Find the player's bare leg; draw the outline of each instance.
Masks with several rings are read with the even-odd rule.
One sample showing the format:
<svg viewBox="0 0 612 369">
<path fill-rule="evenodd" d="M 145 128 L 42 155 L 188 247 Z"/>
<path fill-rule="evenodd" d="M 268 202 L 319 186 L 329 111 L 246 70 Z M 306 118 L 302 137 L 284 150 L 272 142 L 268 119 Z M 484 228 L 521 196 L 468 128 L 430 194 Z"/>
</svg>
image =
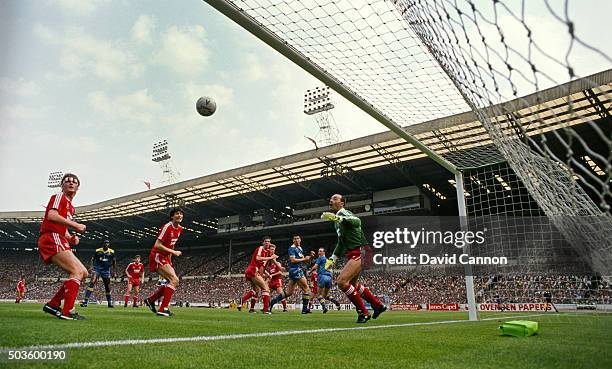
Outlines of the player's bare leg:
<svg viewBox="0 0 612 369">
<path fill-rule="evenodd" d="M 248 302 L 249 302 L 250 299 L 250 307 L 249 311 L 250 313 L 254 313 L 255 311 L 254 307 L 256 303 L 260 290 L 260 288 L 250 279 L 248 280 L 251 286 L 251 288 L 242 298 L 238 298 L 240 302 L 237 307 L 238 311 L 241 311 L 243 305 Z"/>
<path fill-rule="evenodd" d="M 270 298 L 270 293 L 269 286 L 261 276 L 257 275 L 251 279 L 251 283 L 259 290 L 261 290 L 263 305 L 264 314 L 269 314 Z"/>
<path fill-rule="evenodd" d="M 322 309 L 324 314 L 328 312 L 328 309 L 326 305 L 328 297 L 327 297 L 329 289 L 325 287 L 319 287 L 318 291 L 317 298 L 322 307 Z M 334 304 L 338 305 L 337 301 L 333 300 Z"/>
<path fill-rule="evenodd" d="M 338 312 L 340 309 L 340 304 L 336 299 L 332 298 L 329 297 L 329 295 L 330 289 L 326 287 L 325 288 L 321 288 L 319 289 L 319 293 L 320 299 L 322 299 L 324 301 L 329 301 L 333 303 L 334 303 L 337 308 Z"/>
<path fill-rule="evenodd" d="M 51 262 L 63 270 L 69 273 L 69 277 L 59 289 L 51 300 L 47 303 L 43 309 L 44 311 L 58 316 L 63 319 L 74 320 L 81 320 L 85 318 L 73 311 L 74 305 L 78 292 L 81 281 L 88 277 L 88 271 L 78 258 L 69 250 L 59 251 L 59 252 L 50 258 Z M 60 312 L 59 308 L 63 299 L 64 305 Z"/>
<path fill-rule="evenodd" d="M 361 261 L 357 260 L 349 259 L 337 278 L 336 282 L 341 291 L 345 293 L 345 294 L 354 305 L 358 314 L 358 323 L 366 323 L 370 318 L 369 312 L 365 306 L 362 299 L 354 285 L 358 280 L 361 270 Z"/>
<path fill-rule="evenodd" d="M 132 284 L 129 282 L 128 281 L 127 290 L 124 297 L 124 308 L 128 308 L 127 307 L 131 293 L 132 289 Z"/>
<path fill-rule="evenodd" d="M 295 290 L 296 285 L 295 281 L 290 279 L 285 289 L 281 289 L 279 295 L 275 296 L 272 300 L 270 304 L 270 312 L 272 308 L 278 301 L 285 300 L 289 297 L 292 296 Z"/>
<path fill-rule="evenodd" d="M 249 298 L 250 304 L 249 309 L 249 313 L 255 313 L 255 305 L 259 297 L 261 290 L 260 286 L 255 282 L 255 281 L 251 280 L 250 281 L 252 288 L 250 292 L 246 295 L 250 295 L 250 300 Z"/>
<path fill-rule="evenodd" d="M 292 280 L 290 282 L 289 280 L 287 287 L 284 291 L 285 297 L 289 297 L 294 294 L 296 285 L 296 282 Z"/>
<path fill-rule="evenodd" d="M 361 266 L 360 271 L 351 281 L 351 283 L 355 288 L 359 294 L 362 299 L 367 301 L 372 307 L 374 311 L 372 315 L 372 319 L 377 319 L 380 314 L 387 310 L 387 307 L 383 304 L 370 292 L 368 288 L 359 282 L 359 278 L 361 271 Z"/>
<path fill-rule="evenodd" d="M 168 317 L 173 315 L 168 308 L 174 293 L 179 284 L 179 279 L 176 274 L 174 269 L 170 264 L 166 264 L 158 267 L 157 271 L 160 276 L 168 281 L 163 291 L 163 299 L 161 304 L 156 315 Z"/>
<path fill-rule="evenodd" d="M 257 290 L 251 281 L 249 280 L 250 285 L 251 283 L 251 289 L 243 296 L 237 299 L 241 302 L 239 303 L 238 304 L 238 311 L 242 311 L 242 305 L 246 304 L 250 299 L 255 298 L 256 295 L 257 297 Z"/>
<path fill-rule="evenodd" d="M 307 314 L 311 312 L 308 306 L 310 302 L 311 295 L 311 291 L 309 286 L 305 277 L 303 277 L 297 281 L 298 286 L 299 285 L 302 290 L 302 295 L 303 303 L 302 314 Z"/>
<path fill-rule="evenodd" d="M 282 299 L 281 302 L 283 306 L 283 312 L 287 312 L 287 304 L 286 299 Z M 282 295 L 283 291 L 283 288 L 279 286 L 279 287 L 276 288 L 276 292 L 280 295 Z"/>
<path fill-rule="evenodd" d="M 139 294 L 140 290 L 140 286 L 138 285 L 136 286 L 134 286 L 133 303 L 133 307 L 138 307 Z"/>
<path fill-rule="evenodd" d="M 270 305 L 270 310 L 273 305 L 293 295 L 295 291 L 296 286 L 298 286 L 302 289 L 303 293 L 303 304 L 302 313 L 307 315 L 310 311 L 308 309 L 308 304 L 310 297 L 310 289 L 307 282 L 306 278 L 303 277 L 297 280 L 290 280 L 288 283 L 287 288 L 278 295 L 273 299 Z"/>
<path fill-rule="evenodd" d="M 149 296 L 144 299 L 144 304 L 148 307 L 150 311 L 156 314 L 157 313 L 157 309 L 155 307 L 156 302 L 161 298 L 163 297 L 164 292 L 166 284 L 158 284 L 158 286 L 155 291 Z M 163 277 L 162 278 L 160 274 L 160 279 L 164 278 Z"/>
<path fill-rule="evenodd" d="M 103 276 L 102 278 L 104 286 L 105 291 L 105 295 L 107 302 L 109 308 L 114 308 L 114 306 L 112 303 L 112 299 L 110 283 L 110 277 L 107 277 L 109 278 Z"/>
<path fill-rule="evenodd" d="M 93 270 L 91 277 L 90 282 L 86 289 L 85 294 L 83 301 L 80 305 L 82 307 L 87 307 L 89 299 L 90 299 L 94 291 L 94 287 L 97 282 L 99 275 L 99 274 L 94 271 Z"/>
</svg>

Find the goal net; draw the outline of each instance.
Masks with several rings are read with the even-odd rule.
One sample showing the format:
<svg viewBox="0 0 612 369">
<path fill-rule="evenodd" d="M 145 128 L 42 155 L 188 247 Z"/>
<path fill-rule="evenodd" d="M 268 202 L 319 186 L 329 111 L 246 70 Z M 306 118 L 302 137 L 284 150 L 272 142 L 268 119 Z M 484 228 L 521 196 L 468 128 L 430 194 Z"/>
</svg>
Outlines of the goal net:
<svg viewBox="0 0 612 369">
<path fill-rule="evenodd" d="M 457 202 L 465 202 L 468 218 L 489 224 L 494 242 L 472 252 L 483 256 L 512 251 L 514 246 L 505 241 L 512 235 L 524 252 L 522 260 L 542 261 L 540 267 L 527 263 L 514 266 L 514 276 L 506 269 L 482 268 L 476 282 L 480 301 L 494 300 L 495 284 L 502 280 L 508 286 L 524 286 L 513 291 L 533 301 L 536 291 L 551 288 L 557 277 L 549 274 L 567 272 L 567 263 L 576 257 L 579 261 L 559 286 L 589 285 L 598 291 L 586 294 L 599 303 L 605 302 L 606 276 L 612 275 L 612 120 L 610 113 L 612 102 L 612 60 L 607 54 L 605 37 L 587 42 L 583 38 L 590 20 L 571 16 L 581 4 L 577 1 L 427 0 L 338 0 L 334 1 L 296 0 L 205 0 L 210 4 L 285 55 L 290 55 L 318 78 L 334 82 L 333 87 L 382 121 L 403 127 L 468 111 L 474 113 L 474 122 L 461 127 L 432 131 L 438 140 L 427 148 L 462 173 L 464 190 Z M 500 216 L 539 219 L 529 232 Z M 573 275 L 593 276 L 593 283 L 574 282 Z M 557 269 L 543 270 L 552 260 L 559 265 Z M 551 253 L 550 244 L 563 244 Z M 532 273 L 528 280 L 513 277 Z"/>
</svg>

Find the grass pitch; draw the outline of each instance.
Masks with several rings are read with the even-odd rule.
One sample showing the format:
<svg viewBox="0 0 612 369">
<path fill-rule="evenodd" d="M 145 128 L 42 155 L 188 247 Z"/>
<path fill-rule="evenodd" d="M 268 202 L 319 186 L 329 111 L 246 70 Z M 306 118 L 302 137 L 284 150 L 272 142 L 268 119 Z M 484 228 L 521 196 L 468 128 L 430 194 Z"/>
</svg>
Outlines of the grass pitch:
<svg viewBox="0 0 612 369">
<path fill-rule="evenodd" d="M 534 337 L 520 338 L 499 336 L 499 320 L 524 314 L 514 313 L 481 313 L 480 317 L 494 319 L 477 322 L 454 322 L 467 319 L 467 313 L 427 312 L 386 312 L 376 321 L 372 320 L 365 325 L 355 325 L 355 313 L 331 311 L 324 316 L 320 311 L 304 316 L 298 312 L 276 313 L 270 316 L 235 311 L 191 308 L 174 308 L 175 316 L 170 318 L 157 317 L 145 308 L 133 308 L 94 306 L 78 310 L 89 319 L 85 321 L 61 321 L 42 312 L 42 304 L 0 304 L 0 321 L 2 325 L 0 366 L 14 367 L 103 368 L 385 368 L 612 368 L 612 315 L 592 317 L 581 315 L 534 315 L 524 318 L 540 322 L 540 333 Z M 8 361 L 7 349 L 41 345 L 59 345 L 53 350 L 65 350 L 69 358 L 60 362 Z M 198 341 L 187 342 L 147 342 L 133 343 L 126 340 L 199 337 Z M 81 347 L 81 343 L 106 341 L 111 346 Z M 321 330 L 357 327 L 361 329 L 330 331 Z M 291 335 L 286 331 L 301 331 Z M 315 333 L 302 331 L 320 330 Z M 74 344 L 67 348 L 63 344 Z"/>
</svg>

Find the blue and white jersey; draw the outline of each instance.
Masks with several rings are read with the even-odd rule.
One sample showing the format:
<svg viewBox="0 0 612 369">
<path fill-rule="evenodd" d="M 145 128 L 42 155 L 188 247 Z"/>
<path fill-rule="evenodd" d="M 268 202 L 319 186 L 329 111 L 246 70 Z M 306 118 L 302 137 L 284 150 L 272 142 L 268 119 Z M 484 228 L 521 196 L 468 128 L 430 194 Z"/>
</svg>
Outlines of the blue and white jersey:
<svg viewBox="0 0 612 369">
<path fill-rule="evenodd" d="M 296 246 L 292 244 L 289 248 L 288 252 L 289 260 L 289 268 L 292 269 L 301 269 L 303 265 L 303 262 L 299 262 L 295 263 L 291 262 L 291 258 L 292 256 L 297 259 L 301 259 L 304 258 L 302 247 Z"/>
<path fill-rule="evenodd" d="M 316 259 L 315 263 L 318 267 L 317 272 L 318 276 L 330 276 L 331 278 L 331 272 L 325 269 L 325 265 L 328 259 L 324 256 L 320 256 Z"/>
<path fill-rule="evenodd" d="M 115 258 L 115 254 L 113 249 L 107 247 L 107 251 L 102 248 L 98 248 L 95 252 L 93 260 L 93 265 L 95 270 L 104 271 L 110 271 L 112 265 Z"/>
</svg>

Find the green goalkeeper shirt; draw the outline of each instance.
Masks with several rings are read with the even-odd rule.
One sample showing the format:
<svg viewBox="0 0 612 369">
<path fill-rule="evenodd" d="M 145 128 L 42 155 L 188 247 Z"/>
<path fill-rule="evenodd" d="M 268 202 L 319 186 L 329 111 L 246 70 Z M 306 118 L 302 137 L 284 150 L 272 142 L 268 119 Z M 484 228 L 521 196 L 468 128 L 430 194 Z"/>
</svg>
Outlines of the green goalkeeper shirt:
<svg viewBox="0 0 612 369">
<path fill-rule="evenodd" d="M 338 238 L 337 244 L 332 254 L 338 257 L 343 256 L 347 252 L 368 244 L 361 226 L 361 220 L 348 210 L 343 208 L 338 211 L 335 215 L 344 217 L 343 222 L 335 222 L 334 225 Z"/>
</svg>

